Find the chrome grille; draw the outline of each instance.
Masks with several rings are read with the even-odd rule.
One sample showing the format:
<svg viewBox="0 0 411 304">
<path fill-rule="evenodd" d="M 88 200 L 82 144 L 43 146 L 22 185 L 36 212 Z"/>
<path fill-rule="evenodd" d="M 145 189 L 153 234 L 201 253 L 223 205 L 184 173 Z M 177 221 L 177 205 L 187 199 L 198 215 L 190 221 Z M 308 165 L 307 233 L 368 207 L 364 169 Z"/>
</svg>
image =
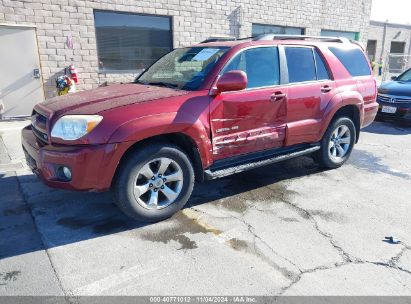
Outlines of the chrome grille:
<svg viewBox="0 0 411 304">
<path fill-rule="evenodd" d="M 411 96 L 410 98 L 404 97 L 393 96 L 389 95 L 378 94 L 377 101 L 379 101 L 387 103 L 411 103 Z"/>
<path fill-rule="evenodd" d="M 396 98 L 396 102 L 401 103 L 411 103 L 411 98 Z"/>
<path fill-rule="evenodd" d="M 48 143 L 47 126 L 47 117 L 35 111 L 34 110 L 31 119 L 31 123 L 33 132 L 36 136 L 38 138 L 42 141 L 46 143 Z"/>
<path fill-rule="evenodd" d="M 48 138 L 47 134 L 44 133 L 38 130 L 34 127 L 32 129 L 34 134 L 41 140 L 46 143 L 48 142 Z"/>
</svg>

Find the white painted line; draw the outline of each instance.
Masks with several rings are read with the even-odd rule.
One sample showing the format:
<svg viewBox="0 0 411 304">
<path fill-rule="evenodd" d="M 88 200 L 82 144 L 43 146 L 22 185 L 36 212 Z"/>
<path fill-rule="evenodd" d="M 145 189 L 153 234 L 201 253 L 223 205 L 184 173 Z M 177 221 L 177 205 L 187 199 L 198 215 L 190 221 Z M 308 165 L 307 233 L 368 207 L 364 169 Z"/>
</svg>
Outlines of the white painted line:
<svg viewBox="0 0 411 304">
<path fill-rule="evenodd" d="M 17 126 L 19 127 L 7 128 L 3 128 L 5 129 L 0 128 L 0 132 L 5 132 L 12 131 L 21 130 L 26 126 Z"/>
</svg>

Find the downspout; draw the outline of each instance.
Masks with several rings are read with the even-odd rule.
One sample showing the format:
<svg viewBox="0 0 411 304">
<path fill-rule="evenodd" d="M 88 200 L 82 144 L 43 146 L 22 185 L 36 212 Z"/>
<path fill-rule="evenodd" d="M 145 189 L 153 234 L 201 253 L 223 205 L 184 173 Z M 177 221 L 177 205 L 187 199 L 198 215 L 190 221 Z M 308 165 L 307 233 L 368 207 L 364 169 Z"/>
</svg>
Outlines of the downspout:
<svg viewBox="0 0 411 304">
<path fill-rule="evenodd" d="M 409 32 L 410 36 L 409 41 L 408 56 L 411 56 L 411 30 L 409 30 Z M 410 60 L 411 58 L 408 58 L 406 66 L 407 70 L 409 68 L 411 68 L 411 60 Z"/>
<path fill-rule="evenodd" d="M 385 45 L 386 38 L 387 26 L 387 22 L 385 22 L 384 25 L 383 37 L 382 42 L 382 46 L 380 56 L 380 58 L 383 58 L 384 57 Z"/>
<path fill-rule="evenodd" d="M 409 44 L 408 54 L 410 57 L 411 53 L 411 30 L 408 32 L 410 33 Z"/>
</svg>

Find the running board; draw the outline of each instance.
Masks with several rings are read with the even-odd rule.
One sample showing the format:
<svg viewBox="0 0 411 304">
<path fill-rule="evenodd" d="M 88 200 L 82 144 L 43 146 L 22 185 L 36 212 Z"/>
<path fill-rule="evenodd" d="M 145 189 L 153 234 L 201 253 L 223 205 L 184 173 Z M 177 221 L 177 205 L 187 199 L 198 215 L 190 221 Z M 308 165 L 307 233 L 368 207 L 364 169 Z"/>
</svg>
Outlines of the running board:
<svg viewBox="0 0 411 304">
<path fill-rule="evenodd" d="M 218 170 L 213 171 L 210 169 L 204 170 L 205 179 L 208 180 L 219 178 L 246 171 L 271 164 L 283 161 L 305 155 L 310 154 L 320 149 L 319 145 L 313 146 L 304 149 L 274 156 L 274 157 L 259 160 L 252 162 Z"/>
</svg>

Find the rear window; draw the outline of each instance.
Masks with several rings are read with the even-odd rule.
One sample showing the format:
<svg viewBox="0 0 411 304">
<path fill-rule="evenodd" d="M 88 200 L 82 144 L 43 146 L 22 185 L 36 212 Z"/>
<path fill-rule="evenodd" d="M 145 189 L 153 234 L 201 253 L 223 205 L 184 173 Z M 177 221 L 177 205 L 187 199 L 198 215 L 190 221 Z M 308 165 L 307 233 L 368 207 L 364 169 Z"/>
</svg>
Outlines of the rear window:
<svg viewBox="0 0 411 304">
<path fill-rule="evenodd" d="M 285 47 L 285 53 L 287 61 L 288 73 L 289 79 L 289 83 L 294 83 L 310 81 L 316 81 L 316 69 L 312 49 L 303 47 Z"/>
<path fill-rule="evenodd" d="M 329 47 L 330 51 L 335 55 L 344 66 L 352 77 L 359 76 L 365 76 L 372 75 L 367 61 L 363 53 L 360 49 L 356 48 L 350 49 L 346 49 L 334 47 Z"/>
</svg>

